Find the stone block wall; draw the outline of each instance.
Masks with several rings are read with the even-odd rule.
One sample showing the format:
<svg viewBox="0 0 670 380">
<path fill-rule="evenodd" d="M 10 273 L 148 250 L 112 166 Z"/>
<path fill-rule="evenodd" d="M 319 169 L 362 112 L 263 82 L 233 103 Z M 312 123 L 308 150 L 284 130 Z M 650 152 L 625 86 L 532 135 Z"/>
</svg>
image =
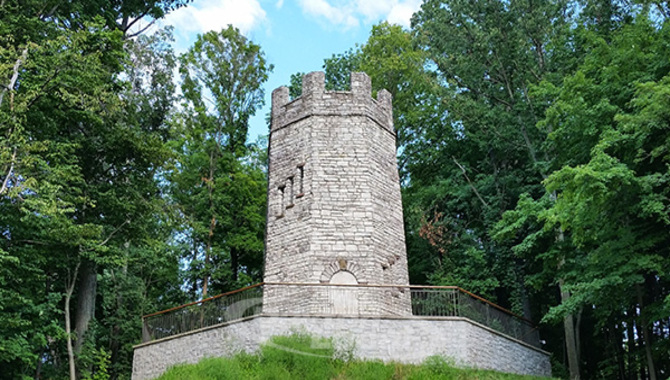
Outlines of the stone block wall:
<svg viewBox="0 0 670 380">
<path fill-rule="evenodd" d="M 296 331 L 304 332 L 316 337 L 333 337 L 336 343 L 345 342 L 344 346 L 353 347 L 353 355 L 358 358 L 409 363 L 419 363 L 436 354 L 452 360 L 459 366 L 489 369 L 511 373 L 541 376 L 551 376 L 551 369 L 548 353 L 511 338 L 467 319 L 457 317 L 427 318 L 408 317 L 386 318 L 370 317 L 366 318 L 322 316 L 278 316 L 262 315 L 232 323 L 140 345 L 135 347 L 132 380 L 152 379 L 159 376 L 171 366 L 182 363 L 194 363 L 206 357 L 230 356 L 239 351 L 253 352 L 273 336 L 290 334 Z"/>
<path fill-rule="evenodd" d="M 303 95 L 289 102 L 288 89 L 283 87 L 274 91 L 272 97 L 272 123 L 269 146 L 269 174 L 265 283 L 329 283 L 333 278 L 333 268 L 351 273 L 353 283 L 407 285 L 408 279 L 400 189 L 396 158 L 395 133 L 392 122 L 391 97 L 386 90 L 380 91 L 376 99 L 372 99 L 370 79 L 363 73 L 351 73 L 351 91 L 325 91 L 323 72 L 314 72 L 303 77 Z M 327 289 L 315 287 L 307 289 L 288 288 L 274 291 L 269 288 L 264 297 L 264 310 L 271 313 L 284 312 L 312 314 L 325 312 L 328 308 L 322 303 L 333 294 Z M 386 291 L 382 293 L 361 288 L 355 291 L 360 315 L 411 315 L 409 293 Z M 297 299 L 298 293 L 309 298 Z"/>
<path fill-rule="evenodd" d="M 173 366 L 180 364 L 194 364 L 207 357 L 230 357 L 239 352 L 254 352 L 260 346 L 260 318 L 250 318 L 216 328 L 204 329 L 200 331 L 183 334 L 153 342 L 146 343 L 136 346 L 134 350 L 132 380 L 146 380 L 156 378 Z"/>
</svg>

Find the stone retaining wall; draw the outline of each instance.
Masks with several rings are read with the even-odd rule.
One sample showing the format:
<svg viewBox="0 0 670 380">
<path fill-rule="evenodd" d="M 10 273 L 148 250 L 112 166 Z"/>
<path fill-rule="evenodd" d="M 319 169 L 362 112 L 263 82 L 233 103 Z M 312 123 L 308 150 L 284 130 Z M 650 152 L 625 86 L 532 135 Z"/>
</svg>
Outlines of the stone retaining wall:
<svg viewBox="0 0 670 380">
<path fill-rule="evenodd" d="M 135 346 L 132 380 L 152 379 L 159 376 L 171 366 L 181 363 L 195 363 L 206 357 L 230 356 L 241 351 L 252 352 L 273 336 L 290 334 L 295 331 L 303 331 L 314 336 L 333 337 L 338 342 L 353 346 L 354 357 L 408 363 L 420 363 L 430 356 L 437 355 L 452 359 L 457 365 L 495 370 L 512 373 L 545 376 L 551 376 L 551 371 L 548 353 L 506 336 L 482 325 L 460 317 L 375 317 L 365 318 L 326 316 L 282 316 L 262 315 Z"/>
</svg>

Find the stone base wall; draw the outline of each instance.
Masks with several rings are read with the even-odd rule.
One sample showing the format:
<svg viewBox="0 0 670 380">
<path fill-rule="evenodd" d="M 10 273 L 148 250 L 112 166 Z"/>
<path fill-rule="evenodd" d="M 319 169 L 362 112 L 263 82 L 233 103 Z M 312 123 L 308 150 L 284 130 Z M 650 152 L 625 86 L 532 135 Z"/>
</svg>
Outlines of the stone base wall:
<svg viewBox="0 0 670 380">
<path fill-rule="evenodd" d="M 263 290 L 263 310 L 265 314 L 282 315 L 301 315 L 308 316 L 315 315 L 346 316 L 351 317 L 412 316 L 411 293 L 409 287 L 355 287 L 321 286 L 319 284 L 283 285 L 265 284 Z"/>
<path fill-rule="evenodd" d="M 430 356 L 439 355 L 454 360 L 457 365 L 462 366 L 496 370 L 511 373 L 544 376 L 551 376 L 551 370 L 548 353 L 506 336 L 482 325 L 460 317 L 402 318 L 310 316 L 282 316 L 262 315 L 135 346 L 132 379 L 137 380 L 157 378 L 171 366 L 182 363 L 195 363 L 206 357 L 230 356 L 242 351 L 252 352 L 273 336 L 290 334 L 296 331 L 306 332 L 314 336 L 329 337 L 353 348 L 354 357 L 408 363 L 420 363 Z"/>
</svg>

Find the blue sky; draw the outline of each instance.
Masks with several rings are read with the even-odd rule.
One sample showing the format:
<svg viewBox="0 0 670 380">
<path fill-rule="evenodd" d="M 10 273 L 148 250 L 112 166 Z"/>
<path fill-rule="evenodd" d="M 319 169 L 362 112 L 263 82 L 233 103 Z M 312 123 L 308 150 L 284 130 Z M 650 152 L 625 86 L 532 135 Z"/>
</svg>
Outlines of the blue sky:
<svg viewBox="0 0 670 380">
<path fill-rule="evenodd" d="M 270 108 L 270 96 L 273 89 L 288 84 L 291 73 L 317 71 L 322 69 L 323 59 L 347 50 L 366 41 L 372 25 L 384 20 L 409 27 L 409 18 L 420 6 L 422 0 L 195 0 L 186 7 L 169 14 L 160 24 L 175 26 L 175 49 L 177 53 L 184 52 L 195 40 L 197 34 L 224 28 L 231 24 L 239 29 L 246 36 L 261 46 L 267 58 L 275 67 L 265 85 L 265 105 L 250 122 L 250 141 L 254 141 L 259 135 L 267 134 L 265 116 Z"/>
</svg>

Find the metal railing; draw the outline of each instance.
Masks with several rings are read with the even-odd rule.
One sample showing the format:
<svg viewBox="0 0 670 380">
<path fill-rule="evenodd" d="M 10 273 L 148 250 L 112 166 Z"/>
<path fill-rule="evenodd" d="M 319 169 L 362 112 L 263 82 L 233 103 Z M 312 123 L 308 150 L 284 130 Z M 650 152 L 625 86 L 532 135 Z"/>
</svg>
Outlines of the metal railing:
<svg viewBox="0 0 670 380">
<path fill-rule="evenodd" d="M 458 287 L 412 287 L 411 291 L 412 305 L 412 315 L 417 316 L 456 317 L 466 318 L 536 347 L 540 346 L 539 333 L 536 326 L 530 321 L 483 298 Z"/>
<path fill-rule="evenodd" d="M 314 294 L 333 293 L 331 299 L 341 298 L 343 294 L 363 297 L 373 291 L 397 291 L 411 295 L 411 316 L 409 312 L 409 299 L 407 313 L 396 315 L 396 317 L 432 317 L 436 318 L 453 317 L 466 318 L 536 347 L 540 345 L 538 331 L 532 322 L 483 298 L 458 287 L 448 286 L 362 285 L 309 284 L 303 283 L 260 283 L 255 285 L 170 309 L 143 316 L 143 328 L 142 341 L 146 342 L 228 322 L 243 318 L 261 314 L 263 310 L 263 288 L 287 288 L 311 289 L 315 290 Z M 303 309 L 296 312 L 286 310 L 281 313 L 307 315 L 311 314 Z M 363 311 L 356 313 L 349 304 L 347 309 L 353 316 L 364 315 Z M 333 310 L 333 308 L 320 308 L 324 310 Z"/>
<path fill-rule="evenodd" d="M 146 342 L 220 324 L 242 318 L 260 314 L 262 310 L 262 283 L 254 285 L 198 301 L 143 316 L 142 342 Z"/>
</svg>

